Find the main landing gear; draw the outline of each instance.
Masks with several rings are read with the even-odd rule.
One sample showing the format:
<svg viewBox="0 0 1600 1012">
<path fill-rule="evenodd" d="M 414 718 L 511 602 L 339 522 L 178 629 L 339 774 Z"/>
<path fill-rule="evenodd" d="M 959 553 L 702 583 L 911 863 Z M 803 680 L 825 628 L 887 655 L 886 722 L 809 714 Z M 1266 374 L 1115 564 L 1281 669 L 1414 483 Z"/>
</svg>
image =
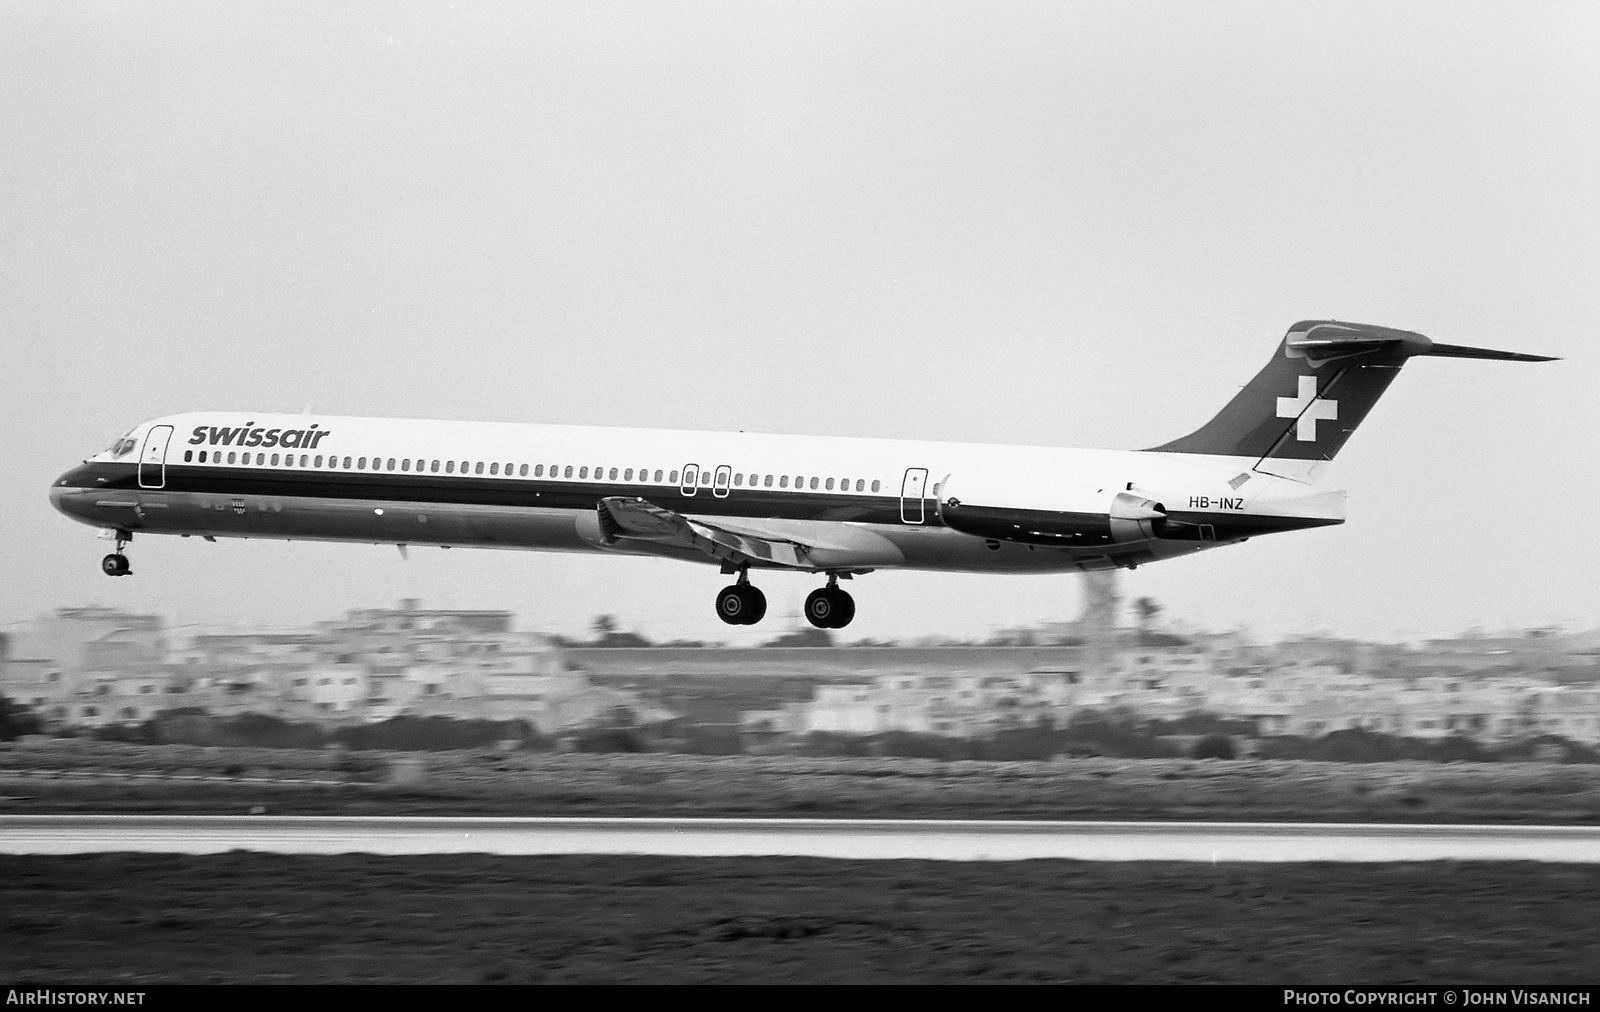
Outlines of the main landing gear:
<svg viewBox="0 0 1600 1012">
<path fill-rule="evenodd" d="M 729 625 L 754 625 L 763 618 L 767 609 L 767 602 L 764 593 L 749 583 L 747 567 L 740 569 L 738 582 L 723 589 L 717 596 L 716 607 L 719 618 Z"/>
<path fill-rule="evenodd" d="M 115 537 L 116 549 L 114 553 L 106 555 L 102 560 L 101 567 L 104 574 L 113 577 L 125 576 L 131 574 L 131 569 L 128 558 L 122 553 L 124 545 L 133 538 L 130 531 L 118 530 Z"/>
<path fill-rule="evenodd" d="M 815 627 L 823 629 L 838 629 L 847 626 L 854 618 L 856 609 L 853 597 L 837 586 L 838 575 L 830 574 L 828 586 L 812 591 L 805 601 L 805 614 L 808 621 Z"/>
<path fill-rule="evenodd" d="M 748 567 L 740 567 L 738 583 L 724 588 L 716 597 L 716 610 L 719 618 L 729 625 L 753 625 L 761 621 L 767 611 L 767 601 L 764 593 L 748 582 Z M 815 628 L 836 629 L 846 627 L 854 619 L 856 608 L 852 596 L 837 586 L 838 574 L 830 574 L 828 585 L 812 592 L 805 601 L 805 617 Z"/>
</svg>

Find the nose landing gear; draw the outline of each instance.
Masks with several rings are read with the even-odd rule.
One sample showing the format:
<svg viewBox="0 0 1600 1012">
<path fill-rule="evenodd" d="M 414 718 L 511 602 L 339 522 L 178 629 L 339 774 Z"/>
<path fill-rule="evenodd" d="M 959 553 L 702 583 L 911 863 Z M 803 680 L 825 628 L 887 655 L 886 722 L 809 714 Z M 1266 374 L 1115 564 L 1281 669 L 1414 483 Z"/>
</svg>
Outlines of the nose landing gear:
<svg viewBox="0 0 1600 1012">
<path fill-rule="evenodd" d="M 812 591 L 805 601 L 805 616 L 814 627 L 825 629 L 845 628 L 853 619 L 856 611 L 853 596 L 837 587 L 837 574 L 830 574 L 828 586 Z"/>
<path fill-rule="evenodd" d="M 104 574 L 113 577 L 125 576 L 131 574 L 131 569 L 128 558 L 122 553 L 124 545 L 133 538 L 130 531 L 118 530 L 115 537 L 116 550 L 102 559 L 101 567 Z"/>
<path fill-rule="evenodd" d="M 765 616 L 767 603 L 764 593 L 748 582 L 748 567 L 741 567 L 738 582 L 723 589 L 717 596 L 716 608 L 719 619 L 730 625 L 755 625 Z"/>
</svg>

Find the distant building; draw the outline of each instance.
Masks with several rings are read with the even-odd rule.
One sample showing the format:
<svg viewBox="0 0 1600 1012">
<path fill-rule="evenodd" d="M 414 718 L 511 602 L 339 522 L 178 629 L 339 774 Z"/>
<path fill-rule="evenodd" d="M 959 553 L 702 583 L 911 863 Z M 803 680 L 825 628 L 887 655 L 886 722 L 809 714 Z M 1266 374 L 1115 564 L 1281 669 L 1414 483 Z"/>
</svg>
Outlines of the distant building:
<svg viewBox="0 0 1600 1012">
<path fill-rule="evenodd" d="M 30 706 L 50 724 L 90 726 L 142 720 L 164 708 L 169 682 L 166 633 L 160 616 L 130 613 L 103 607 L 60 608 L 9 636 L 9 658 L 0 692 Z"/>
<path fill-rule="evenodd" d="M 363 723 L 404 715 L 528 721 L 547 733 L 612 719 L 623 712 L 639 724 L 665 719 L 664 713 L 642 704 L 634 694 L 593 685 L 583 672 L 568 670 L 560 647 L 543 635 L 513 631 L 510 611 L 425 609 L 412 599 L 390 609 L 360 609 L 308 631 L 201 634 L 176 650 L 169 650 L 160 618 L 95 608 L 63 609 L 11 638 L 11 662 L 5 666 L 0 690 L 35 708 L 47 719 L 64 727 L 143 722 L 167 709 L 187 708 L 222 717 L 253 713 L 300 721 Z"/>
</svg>

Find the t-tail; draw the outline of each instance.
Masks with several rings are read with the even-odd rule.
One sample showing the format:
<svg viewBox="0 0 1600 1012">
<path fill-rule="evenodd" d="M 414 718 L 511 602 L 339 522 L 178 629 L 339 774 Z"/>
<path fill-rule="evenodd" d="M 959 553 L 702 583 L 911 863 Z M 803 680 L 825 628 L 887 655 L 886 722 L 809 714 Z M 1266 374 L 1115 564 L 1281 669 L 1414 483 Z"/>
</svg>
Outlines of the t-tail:
<svg viewBox="0 0 1600 1012">
<path fill-rule="evenodd" d="M 1253 457 L 1258 471 L 1294 478 L 1313 477 L 1320 464 L 1332 460 L 1411 356 L 1433 356 L 1531 362 L 1556 360 L 1549 357 L 1436 343 L 1418 333 L 1375 326 L 1325 320 L 1300 322 L 1291 327 L 1270 362 L 1209 422 L 1189 435 L 1150 449 L 1158 452 Z"/>
</svg>

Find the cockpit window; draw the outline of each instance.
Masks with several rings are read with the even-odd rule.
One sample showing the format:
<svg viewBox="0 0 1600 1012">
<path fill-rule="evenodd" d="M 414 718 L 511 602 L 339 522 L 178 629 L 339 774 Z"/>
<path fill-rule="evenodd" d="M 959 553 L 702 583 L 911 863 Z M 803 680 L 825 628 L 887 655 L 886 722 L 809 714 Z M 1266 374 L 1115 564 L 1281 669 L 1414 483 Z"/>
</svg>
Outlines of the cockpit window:
<svg viewBox="0 0 1600 1012">
<path fill-rule="evenodd" d="M 115 442 L 108 448 L 108 452 L 114 457 L 121 457 L 134 450 L 137 444 L 135 439 L 130 436 L 124 436 Z"/>
</svg>

